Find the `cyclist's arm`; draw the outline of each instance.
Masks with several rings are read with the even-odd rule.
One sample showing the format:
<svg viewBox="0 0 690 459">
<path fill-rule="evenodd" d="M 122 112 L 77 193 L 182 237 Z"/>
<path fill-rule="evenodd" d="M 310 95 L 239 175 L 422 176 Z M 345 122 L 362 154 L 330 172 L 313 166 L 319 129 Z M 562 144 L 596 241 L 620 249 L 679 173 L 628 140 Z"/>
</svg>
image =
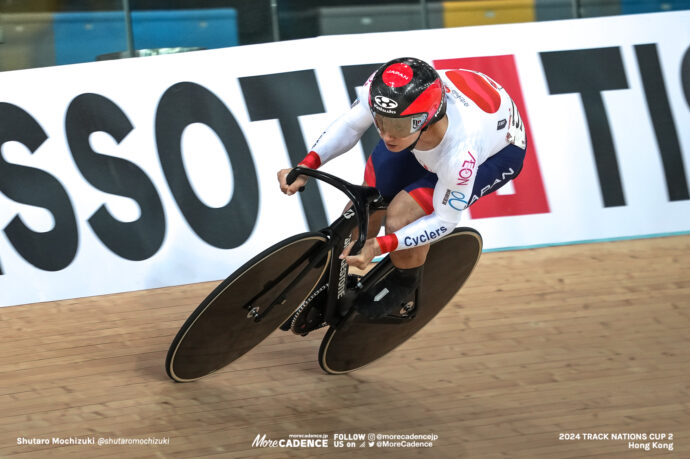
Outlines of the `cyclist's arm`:
<svg viewBox="0 0 690 459">
<path fill-rule="evenodd" d="M 469 205 L 478 167 L 477 160 L 478 155 L 468 150 L 464 152 L 457 161 L 452 161 L 457 166 L 443 168 L 443 172 L 438 172 L 438 181 L 434 190 L 433 200 L 434 210 L 431 214 L 425 216 L 413 222 L 393 233 L 376 238 L 382 253 L 398 250 L 402 250 L 431 243 L 440 238 L 451 233 L 460 221 L 462 213 Z"/>
<path fill-rule="evenodd" d="M 350 109 L 334 121 L 319 138 L 314 145 L 309 153 L 299 164 L 315 169 L 330 160 L 348 151 L 354 147 L 364 133 L 373 122 L 372 118 L 366 103 L 362 103 L 357 100 Z"/>
<path fill-rule="evenodd" d="M 393 252 L 391 251 L 408 249 L 419 246 L 429 244 L 442 237 L 451 233 L 459 222 L 459 217 L 456 221 L 446 220 L 435 212 L 413 222 L 393 233 L 382 236 L 376 238 L 382 253 Z"/>
</svg>

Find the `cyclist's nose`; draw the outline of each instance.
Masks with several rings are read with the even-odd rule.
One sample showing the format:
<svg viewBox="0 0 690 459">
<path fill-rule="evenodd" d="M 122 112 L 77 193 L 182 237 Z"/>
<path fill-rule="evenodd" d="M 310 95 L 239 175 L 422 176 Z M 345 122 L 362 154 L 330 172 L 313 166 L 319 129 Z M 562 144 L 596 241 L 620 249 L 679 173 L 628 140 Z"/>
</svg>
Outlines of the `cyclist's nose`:
<svg viewBox="0 0 690 459">
<path fill-rule="evenodd" d="M 380 136 L 384 142 L 389 143 L 390 143 L 396 140 L 398 138 L 390 134 L 385 131 L 380 131 Z"/>
</svg>

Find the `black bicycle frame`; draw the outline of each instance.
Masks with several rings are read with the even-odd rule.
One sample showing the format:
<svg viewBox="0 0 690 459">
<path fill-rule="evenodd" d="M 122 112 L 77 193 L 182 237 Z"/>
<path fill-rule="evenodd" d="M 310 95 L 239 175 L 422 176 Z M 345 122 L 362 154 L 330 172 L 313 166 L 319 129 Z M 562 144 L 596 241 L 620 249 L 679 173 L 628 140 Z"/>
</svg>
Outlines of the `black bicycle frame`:
<svg viewBox="0 0 690 459">
<path fill-rule="evenodd" d="M 346 260 L 338 258 L 340 254 L 351 242 L 352 232 L 356 225 L 354 218 L 356 213 L 349 209 L 329 227 L 325 231 L 327 232 L 333 252 L 328 275 L 329 292 L 324 313 L 324 318 L 327 323 L 331 324 L 340 316 L 335 313 L 340 309 L 344 309 L 337 307 L 339 301 L 345 296 L 347 284 L 348 272 L 348 266 Z"/>
<path fill-rule="evenodd" d="M 360 251 L 367 239 L 369 214 L 371 210 L 384 210 L 387 204 L 375 188 L 354 185 L 324 172 L 298 166 L 288 174 L 287 183 L 291 184 L 300 175 L 312 176 L 329 184 L 340 190 L 350 198 L 352 206 L 328 227 L 321 230 L 328 242 L 323 246 L 316 249 L 311 253 L 306 253 L 287 268 L 275 279 L 269 283 L 254 297 L 244 307 L 249 310 L 248 316 L 258 322 L 277 305 L 285 302 L 285 293 L 298 283 L 313 266 L 322 261 L 330 250 L 332 254 L 327 271 L 329 290 L 324 312 L 324 320 L 331 325 L 335 325 L 349 310 L 356 296 L 349 295 L 353 290 L 347 288 L 348 276 L 348 264 L 339 258 L 340 253 L 352 242 L 352 232 L 357 226 L 360 234 L 350 253 L 354 255 Z M 310 260 L 308 265 L 280 292 L 265 310 L 259 313 L 253 310 L 252 303 L 265 294 L 288 275 L 306 259 Z M 393 266 L 389 259 L 385 259 L 376 266 L 370 272 L 356 287 L 357 291 L 362 291 L 377 283 L 392 270 Z M 389 323 L 379 318 L 377 321 Z M 398 323 L 397 320 L 390 323 Z"/>
<path fill-rule="evenodd" d="M 350 298 L 345 298 L 347 290 L 348 268 L 346 261 L 339 258 L 340 253 L 351 243 L 352 232 L 356 226 L 359 230 L 359 235 L 350 253 L 354 255 L 360 251 L 367 239 L 369 215 L 370 210 L 381 210 L 386 208 L 386 203 L 378 191 L 374 188 L 351 184 L 339 178 L 324 172 L 298 166 L 288 174 L 287 183 L 291 185 L 299 175 L 307 175 L 330 184 L 344 193 L 351 201 L 352 207 L 345 211 L 342 216 L 322 231 L 328 239 L 328 243 L 322 250 L 333 250 L 328 273 L 329 292 L 324 313 L 325 322 L 331 324 L 340 319 L 349 308 L 351 304 Z M 314 259 L 321 259 L 325 254 L 319 253 Z M 308 267 L 296 277 L 299 279 Z"/>
</svg>

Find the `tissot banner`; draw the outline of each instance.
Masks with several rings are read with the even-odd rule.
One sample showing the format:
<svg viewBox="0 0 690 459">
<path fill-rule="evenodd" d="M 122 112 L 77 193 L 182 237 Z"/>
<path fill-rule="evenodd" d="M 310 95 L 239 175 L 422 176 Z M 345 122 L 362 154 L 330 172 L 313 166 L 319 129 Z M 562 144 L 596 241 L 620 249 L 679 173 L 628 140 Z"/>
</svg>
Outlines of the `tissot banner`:
<svg viewBox="0 0 690 459">
<path fill-rule="evenodd" d="M 475 227 L 482 233 L 486 250 L 690 231 L 690 11 L 580 20 L 330 37 L 171 55 L 0 73 L 0 306 L 21 304 L 221 279 L 271 244 L 296 233 L 320 229 L 341 212 L 347 200 L 332 188 L 312 183 L 301 195 L 288 197 L 278 191 L 276 170 L 296 164 L 331 121 L 350 106 L 356 90 L 379 64 L 395 57 L 414 55 L 440 68 L 466 68 L 484 72 L 509 90 L 528 128 L 528 154 L 521 176 L 495 194 L 482 198 L 466 212 L 461 225 Z M 370 131 L 354 149 L 324 166 L 324 170 L 361 183 L 366 158 L 377 137 Z"/>
</svg>

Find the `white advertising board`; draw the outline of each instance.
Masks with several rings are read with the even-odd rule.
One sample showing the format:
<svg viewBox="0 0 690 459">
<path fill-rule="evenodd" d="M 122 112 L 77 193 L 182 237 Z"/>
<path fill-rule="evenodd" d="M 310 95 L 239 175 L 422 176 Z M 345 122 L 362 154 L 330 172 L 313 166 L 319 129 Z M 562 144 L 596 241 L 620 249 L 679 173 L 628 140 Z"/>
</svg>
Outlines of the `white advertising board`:
<svg viewBox="0 0 690 459">
<path fill-rule="evenodd" d="M 325 185 L 305 195 L 286 197 L 278 191 L 276 170 L 294 165 L 334 118 L 349 107 L 353 87 L 362 83 L 375 65 L 405 54 L 421 58 L 440 68 L 460 67 L 484 71 L 502 84 L 518 104 L 530 135 L 526 167 L 514 184 L 480 200 L 466 212 L 462 225 L 475 227 L 483 234 L 486 250 L 690 231 L 690 200 L 688 196 L 690 156 L 690 11 L 581 20 L 330 37 L 171 55 L 0 73 L 0 306 L 13 305 L 222 279 L 259 251 L 292 234 L 318 228 L 338 215 L 347 200 Z M 358 184 L 362 179 L 367 147 L 363 142 L 323 168 Z"/>
</svg>

